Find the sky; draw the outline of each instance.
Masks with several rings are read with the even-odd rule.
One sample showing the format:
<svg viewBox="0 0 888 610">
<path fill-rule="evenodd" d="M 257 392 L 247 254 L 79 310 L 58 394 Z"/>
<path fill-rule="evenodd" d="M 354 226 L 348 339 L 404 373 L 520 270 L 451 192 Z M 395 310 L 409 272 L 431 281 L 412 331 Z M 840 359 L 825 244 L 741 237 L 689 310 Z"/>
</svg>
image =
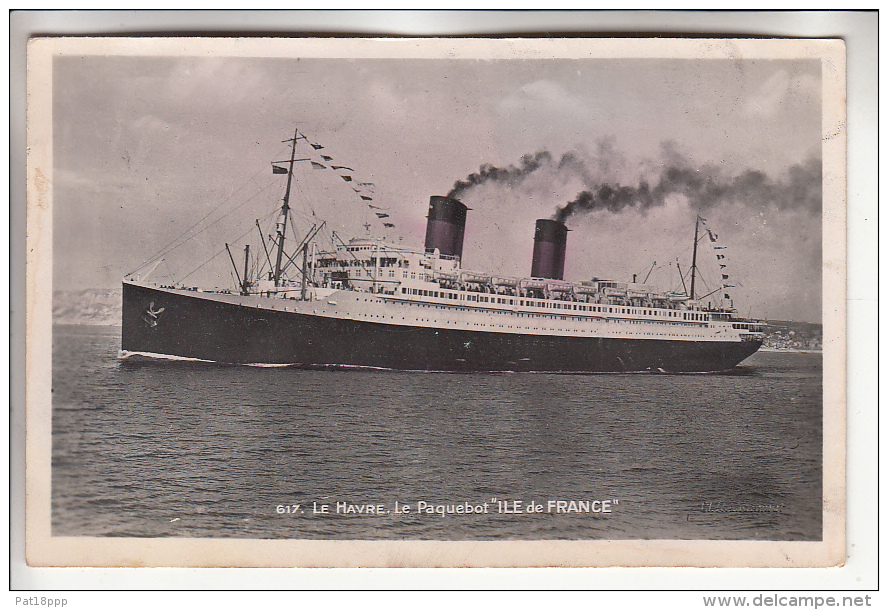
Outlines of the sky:
<svg viewBox="0 0 888 610">
<path fill-rule="evenodd" d="M 519 60 L 429 59 L 300 59 L 212 57 L 64 56 L 55 59 L 53 75 L 54 289 L 111 288 L 181 234 L 197 236 L 167 254 L 154 273 L 160 282 L 167 275 L 213 286 L 229 282 L 230 264 L 224 251 L 226 241 L 240 261 L 245 243 L 262 252 L 254 220 L 271 218 L 283 195 L 285 176 L 272 175 L 271 162 L 284 159 L 295 127 L 324 149 L 300 150 L 305 157 L 350 170 L 316 170 L 301 162 L 291 202 L 298 231 L 321 222 L 343 238 L 380 234 L 404 245 L 422 248 L 429 196 L 456 192 L 469 209 L 462 267 L 507 276 L 529 276 L 535 219 L 562 216 L 569 228 L 565 278 L 578 281 L 596 277 L 627 281 L 634 274 L 665 289 L 681 287 L 675 260 L 687 271 L 697 214 L 718 240 L 701 240 L 708 256 L 719 245 L 741 314 L 776 320 L 821 321 L 821 74 L 819 60 L 696 60 L 645 59 Z M 376 212 L 387 214 L 393 228 L 384 227 Z M 373 183 L 355 193 L 356 182 Z M 372 197 L 373 210 L 360 195 Z"/>
</svg>

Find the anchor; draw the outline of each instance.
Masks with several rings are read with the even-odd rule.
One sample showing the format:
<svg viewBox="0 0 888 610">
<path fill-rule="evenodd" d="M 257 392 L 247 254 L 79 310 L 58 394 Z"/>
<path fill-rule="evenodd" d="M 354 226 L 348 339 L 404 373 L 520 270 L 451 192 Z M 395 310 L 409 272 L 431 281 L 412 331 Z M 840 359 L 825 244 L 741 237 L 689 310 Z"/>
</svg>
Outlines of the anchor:
<svg viewBox="0 0 888 610">
<path fill-rule="evenodd" d="M 155 302 L 152 300 L 150 304 L 145 313 L 147 315 L 143 315 L 143 320 L 152 328 L 157 326 L 158 322 L 159 315 L 164 312 L 165 308 L 161 306 L 159 309 L 155 309 Z"/>
</svg>

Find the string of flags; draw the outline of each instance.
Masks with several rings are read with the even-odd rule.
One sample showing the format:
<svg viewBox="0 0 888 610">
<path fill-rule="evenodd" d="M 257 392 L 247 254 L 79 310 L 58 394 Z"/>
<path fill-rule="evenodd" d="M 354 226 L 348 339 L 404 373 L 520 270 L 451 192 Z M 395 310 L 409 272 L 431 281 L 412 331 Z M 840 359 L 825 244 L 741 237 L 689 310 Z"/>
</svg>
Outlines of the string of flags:
<svg viewBox="0 0 888 610">
<path fill-rule="evenodd" d="M 721 287 L 723 291 L 723 298 L 727 300 L 731 299 L 730 295 L 724 291 L 728 288 L 732 288 L 736 286 L 726 283 L 729 279 L 730 275 L 728 272 L 724 271 L 727 267 L 726 255 L 723 253 L 716 252 L 716 258 L 719 263 L 720 270 L 722 270 L 721 275 L 721 279 L 723 283 Z M 718 235 L 709 228 L 707 226 L 706 231 L 707 235 L 711 243 L 716 243 L 718 239 Z M 725 250 L 726 246 L 716 246 L 718 245 L 712 247 L 716 250 Z M 706 221 L 704 218 L 698 216 L 699 220 L 705 225 Z"/>
<path fill-rule="evenodd" d="M 361 182 L 355 179 L 351 173 L 355 169 L 342 165 L 332 165 L 333 159 L 332 155 L 318 153 L 321 161 L 310 159 L 302 159 L 310 161 L 312 169 L 334 171 L 344 182 L 349 183 L 355 193 L 360 197 L 363 202 L 373 202 L 374 182 Z M 372 209 L 378 220 L 389 219 L 389 214 L 385 212 L 386 208 L 367 203 L 368 207 Z M 315 151 L 324 150 L 323 145 L 310 141 L 306 135 L 300 133 L 296 139 L 304 139 Z M 288 168 L 273 164 L 272 168 L 273 174 L 288 174 Z M 382 223 L 386 229 L 395 228 L 395 224 L 389 220 Z"/>
</svg>

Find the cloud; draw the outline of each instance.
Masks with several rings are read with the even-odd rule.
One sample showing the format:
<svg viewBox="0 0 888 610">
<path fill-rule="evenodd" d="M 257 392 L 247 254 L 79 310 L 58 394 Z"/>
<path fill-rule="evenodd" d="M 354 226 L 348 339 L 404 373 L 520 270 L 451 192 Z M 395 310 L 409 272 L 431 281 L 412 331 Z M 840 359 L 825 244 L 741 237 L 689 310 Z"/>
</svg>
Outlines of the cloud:
<svg viewBox="0 0 888 610">
<path fill-rule="evenodd" d="M 122 192 L 129 192 L 139 185 L 137 177 L 116 172 L 99 173 L 62 169 L 55 169 L 53 173 L 53 182 L 57 192 L 61 194 L 71 191 L 94 194 L 111 194 L 116 195 Z"/>
<path fill-rule="evenodd" d="M 559 114 L 585 112 L 589 110 L 587 104 L 558 83 L 544 79 L 530 82 L 525 84 L 503 99 L 500 104 L 500 108 L 505 111 L 516 110 L 530 110 L 547 114 L 555 113 Z"/>
<path fill-rule="evenodd" d="M 765 118 L 774 118 L 779 112 L 788 110 L 784 107 L 819 96 L 820 80 L 810 74 L 800 74 L 792 77 L 786 70 L 781 69 L 768 78 L 752 95 L 743 106 L 744 112 L 749 116 Z"/>
<path fill-rule="evenodd" d="M 240 107 L 246 104 L 255 104 L 257 92 L 273 91 L 273 71 L 276 64 L 262 65 L 254 60 L 233 61 L 223 58 L 207 58 L 203 59 L 185 58 L 175 63 L 169 76 L 164 83 L 164 94 L 171 101 L 179 100 L 190 108 L 202 104 Z"/>
</svg>

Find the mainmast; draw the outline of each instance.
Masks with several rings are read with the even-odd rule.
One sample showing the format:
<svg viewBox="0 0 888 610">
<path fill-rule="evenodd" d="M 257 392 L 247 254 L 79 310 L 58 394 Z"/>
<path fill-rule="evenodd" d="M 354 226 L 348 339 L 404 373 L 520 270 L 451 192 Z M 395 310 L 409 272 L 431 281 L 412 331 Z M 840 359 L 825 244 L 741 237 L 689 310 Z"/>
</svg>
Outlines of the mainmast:
<svg viewBox="0 0 888 610">
<path fill-rule="evenodd" d="M 293 170 L 295 159 L 296 144 L 298 136 L 298 127 L 297 127 L 292 140 L 291 157 L 289 161 L 287 184 L 279 219 L 276 225 L 278 248 L 273 279 L 276 287 L 280 285 L 285 238 L 289 209 L 289 199 L 293 175 Z"/>
<path fill-rule="evenodd" d="M 696 265 L 698 241 L 698 235 L 700 216 L 697 214 L 695 225 L 695 234 L 693 248 L 691 274 L 690 299 L 694 301 L 695 295 L 695 279 Z"/>
</svg>

